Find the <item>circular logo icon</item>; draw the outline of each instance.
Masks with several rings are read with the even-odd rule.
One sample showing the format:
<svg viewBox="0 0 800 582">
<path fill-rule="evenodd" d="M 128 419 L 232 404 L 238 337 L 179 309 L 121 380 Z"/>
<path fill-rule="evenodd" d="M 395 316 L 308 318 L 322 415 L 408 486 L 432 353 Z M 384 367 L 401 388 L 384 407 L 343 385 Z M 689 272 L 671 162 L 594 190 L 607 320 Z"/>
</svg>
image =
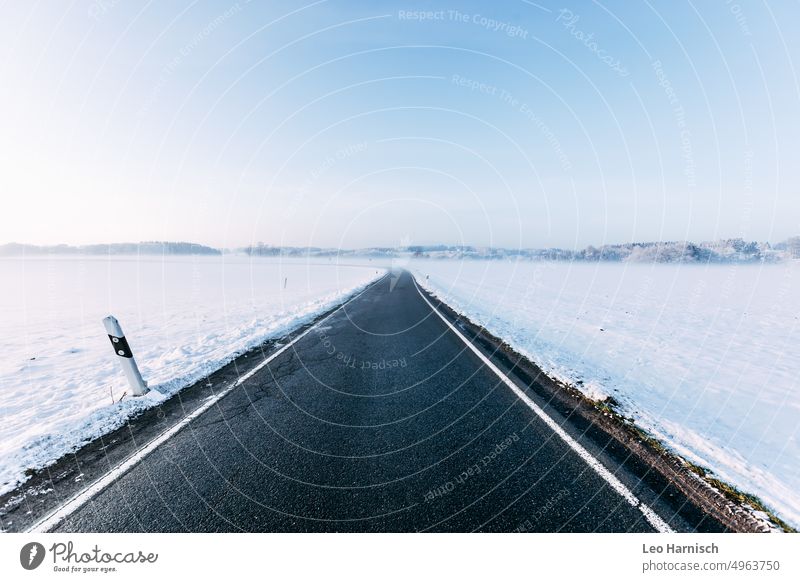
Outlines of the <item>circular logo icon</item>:
<svg viewBox="0 0 800 582">
<path fill-rule="evenodd" d="M 33 570 L 40 566 L 45 557 L 45 549 L 43 545 L 37 542 L 30 542 L 23 546 L 20 552 L 20 562 L 23 568 L 27 570 Z"/>
</svg>

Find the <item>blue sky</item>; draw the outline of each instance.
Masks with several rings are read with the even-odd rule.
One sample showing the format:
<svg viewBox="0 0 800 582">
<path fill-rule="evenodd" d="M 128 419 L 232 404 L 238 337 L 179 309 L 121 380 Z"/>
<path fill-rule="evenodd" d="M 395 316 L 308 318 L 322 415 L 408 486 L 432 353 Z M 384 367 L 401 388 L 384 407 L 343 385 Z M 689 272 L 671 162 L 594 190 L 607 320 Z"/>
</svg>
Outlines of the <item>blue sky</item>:
<svg viewBox="0 0 800 582">
<path fill-rule="evenodd" d="M 134 2 L 119 0 L 10 3 L 0 27 L 0 109 L 4 118 L 0 144 L 0 241 L 79 243 L 150 240 L 190 240 L 224 247 L 257 243 L 354 247 L 414 243 L 577 247 L 638 240 L 703 240 L 732 237 L 777 241 L 800 232 L 797 149 L 800 132 L 800 43 L 791 28 L 800 18 L 798 3 L 724 2 L 350 2 Z"/>
</svg>

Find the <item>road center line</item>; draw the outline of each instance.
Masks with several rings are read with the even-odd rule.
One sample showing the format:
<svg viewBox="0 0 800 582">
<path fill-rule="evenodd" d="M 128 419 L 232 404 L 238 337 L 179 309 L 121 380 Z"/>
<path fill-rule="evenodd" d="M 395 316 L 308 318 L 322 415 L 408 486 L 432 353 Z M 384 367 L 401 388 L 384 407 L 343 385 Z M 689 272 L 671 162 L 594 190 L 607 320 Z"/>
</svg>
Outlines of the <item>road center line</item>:
<svg viewBox="0 0 800 582">
<path fill-rule="evenodd" d="M 659 533 L 674 533 L 673 529 L 651 508 L 636 497 L 632 491 L 627 487 L 607 468 L 587 450 L 573 438 L 520 388 L 494 364 L 447 319 L 439 311 L 428 299 L 418 286 L 415 278 L 411 275 L 418 293 L 431 309 L 462 341 L 486 366 L 496 374 L 505 385 L 509 388 L 604 480 L 631 505 L 639 509 L 646 519 Z"/>
</svg>

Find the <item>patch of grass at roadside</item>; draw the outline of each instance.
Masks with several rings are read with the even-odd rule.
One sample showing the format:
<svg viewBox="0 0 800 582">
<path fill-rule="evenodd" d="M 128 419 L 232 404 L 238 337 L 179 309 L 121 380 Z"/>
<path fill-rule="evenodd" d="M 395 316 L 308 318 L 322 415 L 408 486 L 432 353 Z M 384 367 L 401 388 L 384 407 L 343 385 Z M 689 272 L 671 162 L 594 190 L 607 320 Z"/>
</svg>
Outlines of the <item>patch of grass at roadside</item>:
<svg viewBox="0 0 800 582">
<path fill-rule="evenodd" d="M 619 412 L 619 404 L 612 396 L 603 401 L 593 403 L 597 409 L 608 414 L 614 419 L 620 422 L 625 429 L 637 440 L 643 443 L 660 455 L 666 456 L 671 454 L 661 442 L 661 441 L 651 435 L 636 424 L 633 418 L 627 417 Z"/>
<path fill-rule="evenodd" d="M 570 396 L 592 407 L 622 428 L 634 439 L 669 462 L 676 462 L 680 463 L 732 503 L 742 506 L 747 506 L 766 515 L 770 522 L 785 532 L 797 532 L 794 528 L 775 515 L 759 497 L 744 492 L 733 486 L 710 475 L 709 471 L 688 461 L 681 456 L 665 447 L 661 441 L 639 426 L 634 418 L 626 416 L 622 413 L 620 403 L 611 396 L 601 400 L 594 400 L 582 391 L 583 381 L 579 380 L 572 384 L 547 374 L 541 367 L 537 367 L 538 371 L 534 381 L 541 375 L 550 379 L 559 391 L 564 391 Z M 530 360 L 515 350 L 511 345 L 491 334 L 484 327 L 476 326 L 484 336 L 498 343 L 501 350 L 514 360 Z"/>
<path fill-rule="evenodd" d="M 782 520 L 770 510 L 758 496 L 744 492 L 732 485 L 710 475 L 708 470 L 684 459 L 683 461 L 687 468 L 713 487 L 721 493 L 728 499 L 740 505 L 747 505 L 758 511 L 762 512 L 768 516 L 770 521 L 785 532 L 790 533 L 796 533 L 796 530 Z"/>
<path fill-rule="evenodd" d="M 644 430 L 634 424 L 628 424 L 627 427 L 630 431 L 634 433 L 636 437 L 658 453 L 660 456 L 667 456 L 671 454 L 668 450 L 662 443 L 660 440 L 654 437 Z"/>
<path fill-rule="evenodd" d="M 775 515 L 758 496 L 744 492 L 732 485 L 710 475 L 709 470 L 690 462 L 666 448 L 662 442 L 637 425 L 633 419 L 625 417 L 618 410 L 619 404 L 612 396 L 604 401 L 593 401 L 594 407 L 617 420 L 638 440 L 662 456 L 676 458 L 681 462 L 691 471 L 722 494 L 727 499 L 741 506 L 748 506 L 766 515 L 772 523 L 787 533 L 796 533 L 795 529 Z"/>
</svg>

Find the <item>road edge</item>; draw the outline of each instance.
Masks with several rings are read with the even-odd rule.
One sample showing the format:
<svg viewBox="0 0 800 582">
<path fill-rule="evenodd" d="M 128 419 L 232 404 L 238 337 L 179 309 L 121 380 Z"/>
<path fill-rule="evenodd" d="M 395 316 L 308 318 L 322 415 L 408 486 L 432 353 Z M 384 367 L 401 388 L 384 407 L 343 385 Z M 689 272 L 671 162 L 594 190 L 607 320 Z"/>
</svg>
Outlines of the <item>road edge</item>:
<svg viewBox="0 0 800 582">
<path fill-rule="evenodd" d="M 704 478 L 702 470 L 669 449 L 657 439 L 639 427 L 630 419 L 620 414 L 608 405 L 592 400 L 577 389 L 549 376 L 534 362 L 516 350 L 503 339 L 492 334 L 482 326 L 472 321 L 469 316 L 454 309 L 434 293 L 417 284 L 416 277 L 409 273 L 422 297 L 433 307 L 433 301 L 438 309 L 433 309 L 448 325 L 462 327 L 470 338 L 468 346 L 493 359 L 500 355 L 505 361 L 505 366 L 519 382 L 510 381 L 521 391 L 534 388 L 523 380 L 527 378 L 542 390 L 541 396 L 556 402 L 562 410 L 562 416 L 577 417 L 626 449 L 637 461 L 642 463 L 666 482 L 674 487 L 706 513 L 717 520 L 732 533 L 763 533 L 773 531 L 795 532 L 795 530 L 772 513 L 747 501 L 749 496 L 732 486 L 719 480 Z M 758 511 L 766 517 L 758 516 Z M 465 340 L 464 334 L 458 333 Z"/>
<path fill-rule="evenodd" d="M 156 408 L 147 409 L 126 421 L 124 425 L 96 438 L 79 449 L 60 458 L 36 471 L 40 482 L 26 481 L 0 497 L 0 520 L 4 518 L 19 507 L 19 503 L 7 510 L 15 501 L 28 495 L 43 503 L 44 499 L 38 497 L 55 491 L 56 478 L 52 476 L 54 468 L 62 464 L 79 465 L 78 459 L 85 450 L 99 449 L 106 456 L 116 441 L 105 443 L 112 435 L 130 432 L 134 448 L 133 452 L 113 461 L 108 469 L 103 471 L 86 486 L 67 494 L 66 499 L 59 500 L 23 528 L 13 530 L 28 533 L 43 533 L 50 530 L 134 467 L 159 447 L 213 407 L 234 390 L 336 313 L 388 277 L 388 271 L 361 289 L 343 298 L 341 302 L 322 313 L 309 322 L 299 325 L 279 338 L 271 339 L 239 356 L 203 378 L 170 396 Z M 149 435 L 144 442 L 135 442 L 138 435 L 134 435 L 134 427 L 142 417 L 155 415 L 162 419 L 161 409 L 168 406 L 184 408 L 182 397 L 188 392 L 226 370 L 234 377 L 219 389 L 202 399 L 202 403 L 181 415 L 175 422 L 162 430 Z M 254 354 L 260 354 L 263 360 L 240 373 L 240 364 Z M 79 466 L 75 484 L 83 473 Z"/>
</svg>

